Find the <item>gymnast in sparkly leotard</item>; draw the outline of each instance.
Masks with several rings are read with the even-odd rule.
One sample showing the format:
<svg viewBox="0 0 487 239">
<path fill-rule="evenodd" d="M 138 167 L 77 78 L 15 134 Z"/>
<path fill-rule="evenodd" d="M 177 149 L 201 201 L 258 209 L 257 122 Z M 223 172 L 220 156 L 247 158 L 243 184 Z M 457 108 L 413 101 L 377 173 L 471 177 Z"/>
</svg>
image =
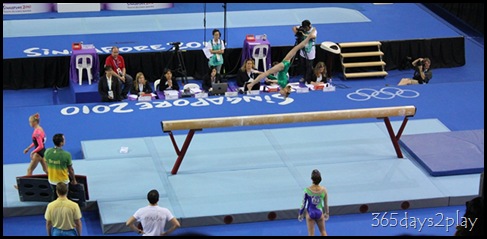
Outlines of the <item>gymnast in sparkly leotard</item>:
<svg viewBox="0 0 487 239">
<path fill-rule="evenodd" d="M 326 236 L 325 221 L 328 220 L 329 216 L 327 193 L 326 189 L 318 184 L 321 182 L 321 173 L 316 169 L 312 171 L 311 177 L 313 184 L 305 189 L 304 190 L 304 197 L 299 211 L 298 218 L 299 221 L 302 221 L 306 211 L 306 219 L 308 230 L 308 235 L 314 236 L 314 228 L 315 223 L 317 224 L 319 229 L 322 236 Z"/>
<path fill-rule="evenodd" d="M 32 136 L 32 143 L 24 150 L 24 154 L 28 152 L 32 148 L 34 148 L 30 155 L 31 161 L 27 170 L 27 176 L 33 175 L 33 172 L 39 163 L 41 163 L 43 171 L 47 174 L 47 164 L 44 159 L 45 145 L 45 141 L 46 137 L 43 128 L 39 125 L 40 117 L 39 112 L 29 117 L 30 126 L 34 128 Z"/>
</svg>

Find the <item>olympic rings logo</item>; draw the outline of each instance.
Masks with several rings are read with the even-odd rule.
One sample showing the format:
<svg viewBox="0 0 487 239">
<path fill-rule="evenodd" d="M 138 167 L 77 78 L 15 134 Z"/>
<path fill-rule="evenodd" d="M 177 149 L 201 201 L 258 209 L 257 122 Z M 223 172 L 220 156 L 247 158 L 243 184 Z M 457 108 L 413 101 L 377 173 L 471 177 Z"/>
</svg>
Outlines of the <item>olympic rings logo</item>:
<svg viewBox="0 0 487 239">
<path fill-rule="evenodd" d="M 365 88 L 359 89 L 354 92 L 347 94 L 347 98 L 351 100 L 358 101 L 364 101 L 368 100 L 372 98 L 383 100 L 387 100 L 395 98 L 396 96 L 404 98 L 415 98 L 419 96 L 419 92 L 413 90 L 397 88 L 398 87 L 384 87 L 379 90 L 369 88 Z"/>
</svg>

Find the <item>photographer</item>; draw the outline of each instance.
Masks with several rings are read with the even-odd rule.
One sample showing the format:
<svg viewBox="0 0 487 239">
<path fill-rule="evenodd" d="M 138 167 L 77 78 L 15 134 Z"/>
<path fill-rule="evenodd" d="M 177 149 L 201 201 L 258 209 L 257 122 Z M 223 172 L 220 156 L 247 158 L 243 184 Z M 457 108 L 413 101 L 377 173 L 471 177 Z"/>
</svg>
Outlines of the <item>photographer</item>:
<svg viewBox="0 0 487 239">
<path fill-rule="evenodd" d="M 415 70 L 414 74 L 412 78 L 404 78 L 397 84 L 400 85 L 423 84 L 427 84 L 432 77 L 432 72 L 430 68 L 431 64 L 431 60 L 428 58 L 418 58 L 412 62 L 412 66 L 413 66 Z"/>
<path fill-rule="evenodd" d="M 292 29 L 296 37 L 296 44 L 298 44 L 309 35 L 312 30 L 315 29 L 314 37 L 311 38 L 308 43 L 300 52 L 300 60 L 299 64 L 301 67 L 301 71 L 303 76 L 300 81 L 304 81 L 304 78 L 312 71 L 313 63 L 316 55 L 316 51 L 315 44 L 317 32 L 315 28 L 314 29 L 309 20 L 303 20 L 301 26 L 294 26 Z"/>
</svg>

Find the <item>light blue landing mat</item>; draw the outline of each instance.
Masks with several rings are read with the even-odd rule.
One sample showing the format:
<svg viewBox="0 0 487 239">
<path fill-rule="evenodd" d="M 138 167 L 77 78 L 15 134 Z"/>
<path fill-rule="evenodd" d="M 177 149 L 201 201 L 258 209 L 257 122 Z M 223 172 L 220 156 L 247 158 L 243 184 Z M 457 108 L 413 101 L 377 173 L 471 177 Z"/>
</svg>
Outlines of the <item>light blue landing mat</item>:
<svg viewBox="0 0 487 239">
<path fill-rule="evenodd" d="M 177 175 L 170 174 L 177 157 L 168 135 L 153 137 L 84 141 L 84 154 L 92 157 L 75 161 L 74 167 L 77 174 L 86 175 L 89 186 L 90 201 L 97 203 L 104 233 L 115 233 L 129 231 L 124 222 L 139 208 L 147 205 L 146 195 L 152 188 L 160 191 L 160 205 L 169 208 L 186 227 L 232 223 L 249 222 L 295 218 L 302 199 L 303 189 L 311 184 L 310 173 L 315 168 L 322 172 L 322 185 L 328 189 L 331 215 L 357 213 L 366 208 L 368 212 L 394 210 L 399 210 L 406 205 L 411 208 L 460 205 L 478 193 L 480 174 L 467 177 L 446 176 L 433 178 L 407 154 L 401 160 L 397 157 L 382 120 L 372 123 L 332 125 L 206 133 L 197 131 Z M 36 208 L 40 214 L 45 203 L 21 202 L 14 188 L 15 176 L 25 174 L 26 164 L 4 164 L 4 212 L 11 216 L 15 211 Z M 450 131 L 437 119 L 409 120 L 403 135 Z M 125 144 L 129 149 L 127 155 L 115 150 Z M 176 135 L 175 140 L 181 145 L 185 135 Z M 393 120 L 392 124 L 396 132 L 401 122 Z M 146 156 L 130 156 L 131 151 Z M 470 185 L 466 187 L 453 187 L 449 185 Z"/>
</svg>

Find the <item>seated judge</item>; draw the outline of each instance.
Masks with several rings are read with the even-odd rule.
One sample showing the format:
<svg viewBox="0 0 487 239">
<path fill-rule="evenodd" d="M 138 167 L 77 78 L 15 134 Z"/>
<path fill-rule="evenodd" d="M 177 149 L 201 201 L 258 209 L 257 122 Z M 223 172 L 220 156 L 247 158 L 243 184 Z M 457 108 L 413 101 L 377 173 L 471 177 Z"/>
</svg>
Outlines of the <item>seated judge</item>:
<svg viewBox="0 0 487 239">
<path fill-rule="evenodd" d="M 176 77 L 173 77 L 171 69 L 165 69 L 162 76 L 161 77 L 161 81 L 158 88 L 159 88 L 159 91 L 172 90 L 179 90 L 180 88 L 178 83 L 175 78 Z"/>
<path fill-rule="evenodd" d="M 106 65 L 104 68 L 105 75 L 101 77 L 99 82 L 98 83 L 98 91 L 101 97 L 102 102 L 110 102 L 121 101 L 122 99 L 121 95 L 119 93 L 121 90 L 121 84 L 117 76 L 116 78 L 117 73 L 113 71 L 112 67 L 110 65 Z"/>
<path fill-rule="evenodd" d="M 326 75 L 327 75 L 326 67 L 325 63 L 320 61 L 321 62 L 318 62 L 311 72 L 307 75 L 306 79 L 306 83 L 308 84 L 317 85 L 321 84 L 328 83 Z"/>
<path fill-rule="evenodd" d="M 152 88 L 149 83 L 145 78 L 144 74 L 142 72 L 138 72 L 136 75 L 136 81 L 132 88 L 130 92 L 132 98 L 137 98 L 142 95 L 146 94 L 150 94 L 153 92 Z"/>
<path fill-rule="evenodd" d="M 256 76 L 257 75 L 263 73 L 255 69 L 255 64 L 253 58 L 248 58 L 250 59 L 246 59 L 243 65 L 238 71 L 236 77 L 236 82 L 239 87 L 244 87 L 244 86 L 247 81 L 248 83 L 251 78 L 253 80 Z M 259 82 L 255 84 L 260 86 L 260 82 Z"/>
<path fill-rule="evenodd" d="M 212 89 L 212 84 L 217 83 L 226 83 L 227 81 L 222 79 L 221 75 L 218 73 L 217 72 L 217 67 L 213 66 L 210 69 L 210 70 L 209 74 L 205 75 L 203 79 L 202 87 L 204 91 L 209 92 L 210 92 L 214 89 Z"/>
</svg>

